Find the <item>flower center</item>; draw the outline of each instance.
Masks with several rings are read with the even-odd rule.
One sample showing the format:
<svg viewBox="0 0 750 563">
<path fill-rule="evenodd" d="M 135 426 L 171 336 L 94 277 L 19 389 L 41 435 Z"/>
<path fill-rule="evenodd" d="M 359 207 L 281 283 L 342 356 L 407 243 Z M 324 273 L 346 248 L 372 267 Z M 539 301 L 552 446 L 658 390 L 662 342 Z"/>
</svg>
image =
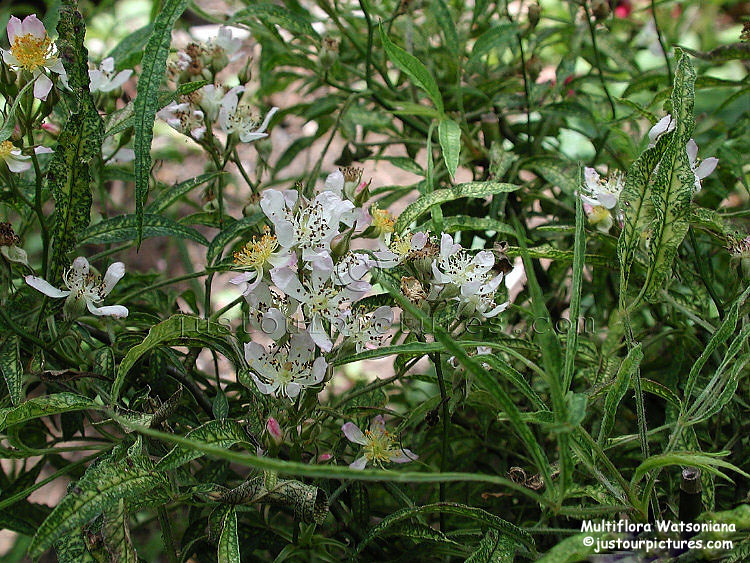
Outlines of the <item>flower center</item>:
<svg viewBox="0 0 750 563">
<path fill-rule="evenodd" d="M 402 237 L 396 234 L 393 241 L 390 246 L 392 251 L 400 257 L 404 257 L 408 255 L 411 249 L 411 242 L 409 236 Z"/>
<path fill-rule="evenodd" d="M 0 158 L 4 158 L 8 157 L 15 148 L 12 142 L 7 140 L 0 143 Z"/>
<path fill-rule="evenodd" d="M 252 241 L 248 242 L 241 251 L 234 253 L 234 261 L 236 265 L 249 268 L 261 268 L 269 259 L 273 253 L 279 246 L 276 236 L 265 234 L 259 240 L 254 236 Z"/>
<path fill-rule="evenodd" d="M 364 453 L 369 461 L 377 464 L 381 464 L 385 462 L 389 462 L 393 453 L 393 440 L 389 432 L 377 433 L 367 430 L 365 436 L 367 443 L 364 447 Z"/>
<path fill-rule="evenodd" d="M 27 70 L 32 71 L 43 66 L 51 54 L 52 46 L 51 41 L 47 35 L 42 38 L 38 38 L 31 34 L 16 36 L 11 46 L 11 52 L 18 62 L 19 66 Z"/>
<path fill-rule="evenodd" d="M 390 233 L 394 231 L 394 221 L 387 210 L 382 210 L 377 207 L 377 204 L 373 204 L 370 211 L 372 218 L 372 225 L 382 233 Z"/>
<path fill-rule="evenodd" d="M 609 217 L 610 213 L 605 207 L 599 206 L 594 206 L 591 211 L 589 215 L 589 220 L 592 224 L 596 224 L 600 222 L 604 221 Z"/>
</svg>

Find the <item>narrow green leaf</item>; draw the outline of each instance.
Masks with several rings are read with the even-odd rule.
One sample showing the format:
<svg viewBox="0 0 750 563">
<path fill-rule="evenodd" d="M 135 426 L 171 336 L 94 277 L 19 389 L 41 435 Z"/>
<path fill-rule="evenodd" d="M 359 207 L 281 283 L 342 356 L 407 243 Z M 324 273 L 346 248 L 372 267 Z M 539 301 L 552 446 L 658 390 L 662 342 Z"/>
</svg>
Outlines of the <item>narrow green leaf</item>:
<svg viewBox="0 0 750 563">
<path fill-rule="evenodd" d="M 500 49 L 504 50 L 511 46 L 512 41 L 515 37 L 516 31 L 516 26 L 512 23 L 506 23 L 492 27 L 478 38 L 474 44 L 468 64 L 470 66 L 476 65 L 480 60 L 484 56 L 494 49 Z M 500 51 L 498 58 L 503 54 Z"/>
<path fill-rule="evenodd" d="M 491 217 L 475 217 L 464 215 L 457 215 L 442 218 L 442 232 L 451 233 L 462 231 L 479 231 L 477 232 L 492 231 L 501 234 L 515 237 L 516 233 L 509 225 Z M 430 230 L 435 232 L 436 227 L 431 219 L 420 225 L 420 230 Z"/>
<path fill-rule="evenodd" d="M 606 397 L 603 409 L 603 415 L 599 432 L 598 443 L 603 446 L 611 433 L 619 404 L 625 395 L 630 386 L 630 382 L 633 371 L 638 368 L 643 357 L 643 353 L 639 342 L 637 345 L 630 349 L 627 355 L 622 361 L 620 365 L 614 381 Z"/>
<path fill-rule="evenodd" d="M 64 413 L 92 409 L 102 411 L 104 407 L 83 396 L 72 393 L 64 392 L 29 399 L 18 406 L 0 409 L 0 431 L 11 425 L 22 423 L 32 419 Z"/>
<path fill-rule="evenodd" d="M 237 517 L 236 510 L 233 506 L 224 518 L 223 525 L 217 548 L 217 558 L 219 562 L 226 563 L 241 563 L 239 541 L 237 526 Z"/>
<path fill-rule="evenodd" d="M 726 62 L 732 60 L 745 60 L 750 59 L 750 43 L 746 42 L 731 43 L 733 44 L 722 45 L 707 52 L 703 52 L 683 47 L 681 49 L 698 58 L 716 63 Z"/>
<path fill-rule="evenodd" d="M 581 199 L 576 197 L 576 225 L 574 243 L 574 254 L 572 268 L 572 275 L 571 294 L 569 312 L 569 320 L 564 361 L 563 380 L 563 391 L 567 392 L 573 380 L 574 372 L 574 365 L 578 344 L 578 323 L 580 308 L 583 271 L 585 259 L 586 237 L 584 225 L 584 216 Z"/>
<path fill-rule="evenodd" d="M 443 158 L 447 169 L 451 177 L 454 177 L 459 163 L 461 144 L 461 133 L 460 126 L 454 121 L 449 119 L 445 119 L 439 122 L 438 131 L 439 140 L 442 150 Z"/>
<path fill-rule="evenodd" d="M 171 186 L 165 186 L 162 190 L 144 210 L 144 213 L 158 214 L 167 209 L 174 203 L 197 187 L 214 180 L 224 174 L 224 172 L 209 172 Z"/>
<path fill-rule="evenodd" d="M 682 466 L 687 466 L 698 467 L 726 479 L 729 479 L 715 468 L 722 468 L 730 470 L 739 474 L 747 478 L 750 478 L 749 474 L 734 465 L 719 458 L 718 456 L 728 455 L 728 451 L 710 455 L 699 452 L 670 452 L 664 454 L 654 455 L 648 458 L 637 467 L 632 480 L 636 484 L 645 474 L 654 469 L 677 465 Z"/>
<path fill-rule="evenodd" d="M 443 189 L 439 189 L 422 196 L 414 202 L 408 205 L 399 216 L 394 226 L 395 232 L 400 233 L 433 206 L 464 197 L 483 197 L 494 194 L 518 190 L 521 186 L 512 184 L 496 182 L 470 182 Z"/>
<path fill-rule="evenodd" d="M 457 57 L 459 53 L 459 39 L 455 24 L 452 17 L 449 9 L 444 0 L 436 0 L 430 3 L 430 9 L 434 16 L 443 34 L 446 48 L 455 56 Z"/>
<path fill-rule="evenodd" d="M 0 346 L 0 369 L 7 385 L 12 404 L 17 406 L 24 401 L 25 396 L 23 386 L 23 369 L 21 363 L 19 349 L 19 338 L 16 336 L 9 336 Z"/>
<path fill-rule="evenodd" d="M 132 213 L 131 215 L 121 215 L 105 220 L 90 226 L 81 234 L 79 244 L 104 244 L 136 240 L 138 236 L 138 217 Z M 209 244 L 205 237 L 196 230 L 181 224 L 168 217 L 157 214 L 143 214 L 142 230 L 142 238 L 165 236 L 183 239 L 191 240 L 205 246 Z"/>
<path fill-rule="evenodd" d="M 29 81 L 18 93 L 6 115 L 2 126 L 0 129 L 0 143 L 10 138 L 14 130 L 16 121 L 15 118 L 17 110 L 25 96 L 25 94 L 34 86 L 34 81 Z"/>
<path fill-rule="evenodd" d="M 95 465 L 89 467 L 84 475 L 60 502 L 42 524 L 33 539 L 28 551 L 30 557 L 35 558 L 40 556 L 59 538 L 68 532 L 81 526 L 97 515 L 117 505 L 122 500 L 136 499 L 154 489 L 165 491 L 169 490 L 171 484 L 165 474 L 153 471 L 153 465 L 148 458 L 142 455 L 132 455 L 122 456 L 119 460 L 114 454 Z"/>
<path fill-rule="evenodd" d="M 358 555 L 370 543 L 395 524 L 423 513 L 430 513 L 435 512 L 453 514 L 471 519 L 485 525 L 490 526 L 505 535 L 512 537 L 532 552 L 534 552 L 534 540 L 527 532 L 508 522 L 482 509 L 457 503 L 444 502 L 421 506 L 408 507 L 397 511 L 387 516 L 371 529 L 358 545 L 354 555 Z"/>
<path fill-rule="evenodd" d="M 235 420 L 222 419 L 209 421 L 201 426 L 190 431 L 185 437 L 188 440 L 206 445 L 219 447 L 227 449 L 238 443 L 249 443 L 251 439 L 243 426 Z M 176 446 L 157 463 L 156 468 L 165 471 L 177 468 L 202 455 L 200 449 L 181 446 Z"/>
<path fill-rule="evenodd" d="M 319 36 L 309 21 L 300 16 L 300 12 L 293 12 L 283 6 L 267 2 L 258 2 L 248 6 L 235 13 L 232 17 L 230 21 L 252 25 L 256 19 L 267 25 L 278 25 L 292 32 L 296 35 L 306 36 L 316 38 Z"/>
<path fill-rule="evenodd" d="M 395 64 L 398 68 L 408 75 L 412 82 L 426 93 L 432 101 L 439 113 L 443 114 L 444 108 L 443 101 L 437 84 L 434 78 L 421 61 L 404 50 L 394 44 L 388 37 L 381 24 L 379 28 L 381 40 L 389 60 Z"/>
<path fill-rule="evenodd" d="M 143 233 L 143 210 L 148 193 L 151 164 L 151 156 L 150 152 L 153 135 L 153 126 L 158 106 L 158 91 L 164 78 L 171 39 L 172 28 L 186 7 L 188 0 L 164 0 L 153 25 L 153 31 L 145 48 L 142 63 L 142 69 L 138 79 L 137 93 L 134 103 L 134 122 L 135 126 L 134 141 L 136 185 L 135 190 L 136 210 L 138 235 L 137 240 L 140 247 Z"/>
<path fill-rule="evenodd" d="M 672 116 L 676 121 L 676 128 L 669 138 L 669 144 L 661 161 L 650 197 L 654 212 L 654 218 L 650 226 L 651 235 L 648 249 L 649 261 L 648 270 L 643 290 L 645 297 L 650 300 L 656 299 L 671 275 L 672 263 L 679 247 L 689 228 L 688 218 L 694 185 L 694 175 L 689 162 L 685 147 L 692 134 L 694 123 L 693 113 L 695 72 L 686 54 L 680 52 L 675 75 L 675 82 L 672 95 Z"/>
<path fill-rule="evenodd" d="M 124 499 L 120 499 L 118 503 L 104 513 L 102 530 L 105 546 L 111 557 L 113 562 L 122 563 L 138 563 L 138 559 L 137 554 L 131 540 L 128 522 L 128 516 Z"/>
</svg>

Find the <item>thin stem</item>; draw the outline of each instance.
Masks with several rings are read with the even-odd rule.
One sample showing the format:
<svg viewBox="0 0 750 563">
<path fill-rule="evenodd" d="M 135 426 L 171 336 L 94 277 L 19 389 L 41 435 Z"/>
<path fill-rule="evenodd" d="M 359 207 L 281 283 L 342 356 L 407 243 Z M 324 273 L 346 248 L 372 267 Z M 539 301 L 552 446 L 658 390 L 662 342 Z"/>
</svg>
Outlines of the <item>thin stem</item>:
<svg viewBox="0 0 750 563">
<path fill-rule="evenodd" d="M 658 41 L 664 57 L 665 59 L 668 75 L 668 79 L 670 86 L 673 81 L 673 76 L 670 62 L 665 45 L 661 31 L 660 26 L 657 19 L 655 1 L 651 0 L 651 10 Z"/>
<path fill-rule="evenodd" d="M 442 422 L 442 437 L 440 467 L 440 472 L 444 473 L 446 469 L 448 454 L 449 424 L 449 408 L 447 392 L 443 377 L 441 361 L 439 353 L 429 355 L 435 367 L 436 374 L 441 398 L 441 404 L 442 412 L 441 416 Z M 439 482 L 439 502 L 445 502 L 446 498 L 445 482 Z M 440 530 L 445 532 L 445 517 L 443 513 L 440 513 Z"/>
<path fill-rule="evenodd" d="M 592 22 L 591 14 L 588 7 L 588 3 L 584 2 L 583 5 L 586 15 L 587 24 L 588 26 L 593 48 L 595 65 L 596 65 L 601 85 L 604 91 L 611 109 L 611 118 L 616 120 L 616 109 L 612 98 L 606 84 L 601 67 L 600 57 L 595 34 L 594 25 Z"/>
<path fill-rule="evenodd" d="M 179 561 L 173 536 L 168 514 L 164 507 L 158 507 L 158 515 L 160 524 L 169 562 L 170 563 L 176 563 Z"/>
</svg>

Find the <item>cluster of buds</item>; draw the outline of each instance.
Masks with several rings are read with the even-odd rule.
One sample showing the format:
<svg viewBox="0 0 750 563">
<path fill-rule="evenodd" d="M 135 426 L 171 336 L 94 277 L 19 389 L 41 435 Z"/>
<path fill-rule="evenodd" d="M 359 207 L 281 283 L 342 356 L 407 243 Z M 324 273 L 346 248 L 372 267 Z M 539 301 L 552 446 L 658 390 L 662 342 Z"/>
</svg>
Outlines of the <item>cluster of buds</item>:
<svg viewBox="0 0 750 563">
<path fill-rule="evenodd" d="M 183 49 L 177 51 L 174 57 L 168 63 L 167 71 L 172 80 L 178 84 L 203 80 L 213 81 L 217 73 L 224 69 L 230 61 L 236 60 L 239 56 L 243 41 L 233 36 L 231 28 L 223 26 L 218 29 L 218 35 L 206 43 L 196 42 L 191 42 Z"/>
</svg>

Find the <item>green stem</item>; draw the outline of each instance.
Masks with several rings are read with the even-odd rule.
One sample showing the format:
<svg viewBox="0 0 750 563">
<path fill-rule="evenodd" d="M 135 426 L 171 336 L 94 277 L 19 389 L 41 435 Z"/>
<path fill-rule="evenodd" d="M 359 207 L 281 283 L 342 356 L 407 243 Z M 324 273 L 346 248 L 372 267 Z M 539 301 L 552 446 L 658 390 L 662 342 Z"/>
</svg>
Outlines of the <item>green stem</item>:
<svg viewBox="0 0 750 563">
<path fill-rule="evenodd" d="M 447 391 L 442 371 L 442 367 L 439 353 L 429 355 L 435 367 L 436 374 L 441 398 L 441 406 L 442 412 L 441 416 L 442 422 L 442 428 L 440 470 L 441 474 L 445 472 L 448 458 L 449 420 L 449 408 Z M 444 482 L 439 482 L 439 502 L 446 502 L 446 488 Z M 443 513 L 440 513 L 440 530 L 445 532 L 445 517 Z"/>
<path fill-rule="evenodd" d="M 168 557 L 169 563 L 177 563 L 179 560 L 177 553 L 170 522 L 168 514 L 164 507 L 158 507 L 158 515 L 165 547 Z"/>
</svg>

